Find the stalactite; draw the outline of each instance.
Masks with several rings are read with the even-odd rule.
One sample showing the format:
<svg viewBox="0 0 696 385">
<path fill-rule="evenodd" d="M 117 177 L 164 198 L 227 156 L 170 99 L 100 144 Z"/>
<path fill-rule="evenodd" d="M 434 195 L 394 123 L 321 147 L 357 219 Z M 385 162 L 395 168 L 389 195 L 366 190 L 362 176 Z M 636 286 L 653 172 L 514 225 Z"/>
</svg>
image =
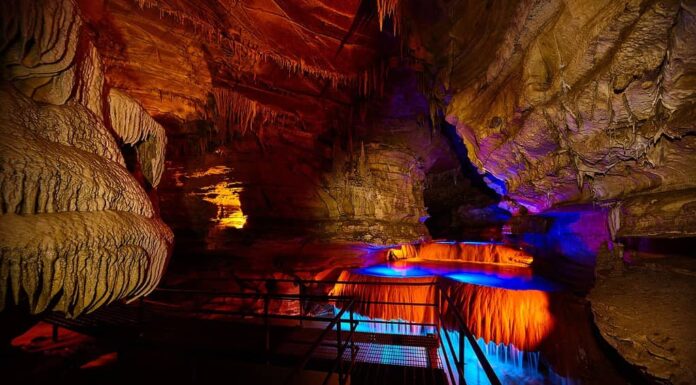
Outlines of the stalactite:
<svg viewBox="0 0 696 385">
<path fill-rule="evenodd" d="M 26 216 L 10 214 L 0 217 L 0 242 L 3 246 L 0 257 L 0 312 L 5 306 L 6 290 L 10 290 L 15 304 L 25 296 L 33 313 L 40 313 L 52 305 L 52 309 L 74 316 L 124 297 L 136 298 L 151 292 L 159 281 L 173 238 L 171 231 L 158 219 L 150 219 L 134 213 L 107 210 L 90 212 L 68 212 L 30 215 Z"/>
<path fill-rule="evenodd" d="M 378 63 L 364 70 L 359 72 L 356 76 L 354 83 L 358 93 L 358 95 L 366 97 L 373 96 L 377 96 L 382 97 L 384 94 L 384 87 L 387 75 L 388 75 L 388 68 L 383 60 Z"/>
<path fill-rule="evenodd" d="M 616 240 L 616 236 L 621 226 L 621 203 L 617 203 L 610 207 L 609 212 L 607 219 L 607 226 L 609 230 L 612 242 Z"/>
<path fill-rule="evenodd" d="M 142 167 L 143 173 L 152 186 L 156 187 L 159 183 L 164 167 L 165 152 L 167 140 L 164 128 L 160 125 L 134 100 L 125 94 L 115 89 L 111 89 L 108 96 L 111 124 L 115 131 L 126 144 L 136 145 L 139 160 Z"/>
<path fill-rule="evenodd" d="M 355 83 L 359 76 L 360 75 L 346 75 L 333 71 L 325 70 L 319 67 L 313 66 L 309 66 L 301 60 L 295 60 L 270 52 L 260 54 L 264 60 L 271 60 L 290 73 L 295 74 L 309 75 L 310 76 L 317 79 L 328 80 L 334 90 L 341 86 L 347 86 Z"/>
<path fill-rule="evenodd" d="M 14 134 L 6 134 L 0 145 L 0 190 L 3 215 L 13 213 L 26 215 L 30 214 L 72 211 L 115 210 L 133 212 L 150 218 L 155 214 L 150 200 L 124 167 L 83 150 L 37 138 L 28 138 Z M 22 170 L 17 173 L 12 170 Z"/>
<path fill-rule="evenodd" d="M 379 23 L 379 27 L 382 31 L 384 22 L 387 18 L 391 18 L 393 25 L 393 32 L 395 35 L 400 32 L 401 23 L 401 19 L 400 0 L 376 0 L 377 4 L 377 8 Z"/>
<path fill-rule="evenodd" d="M 232 90 L 225 88 L 214 88 L 213 92 L 216 103 L 217 124 L 222 134 L 228 135 L 232 132 L 238 132 L 244 134 L 251 132 L 262 132 L 261 127 L 270 124 L 278 123 L 285 114 L 270 107 L 248 98 Z"/>
<path fill-rule="evenodd" d="M 344 74 L 334 71 L 327 70 L 317 66 L 310 65 L 299 59 L 290 58 L 259 46 L 256 42 L 244 41 L 241 36 L 244 29 L 240 31 L 239 35 L 236 39 L 226 36 L 225 28 L 212 25 L 210 20 L 204 21 L 187 13 L 174 9 L 158 0 L 135 0 L 140 8 L 158 8 L 161 18 L 168 17 L 172 18 L 182 25 L 189 25 L 193 27 L 195 32 L 201 32 L 206 40 L 227 49 L 235 56 L 243 59 L 242 62 L 251 63 L 256 63 L 261 60 L 273 62 L 283 69 L 292 74 L 299 74 L 317 79 L 328 80 L 334 89 L 340 86 L 347 86 L 355 83 L 356 75 Z"/>
</svg>

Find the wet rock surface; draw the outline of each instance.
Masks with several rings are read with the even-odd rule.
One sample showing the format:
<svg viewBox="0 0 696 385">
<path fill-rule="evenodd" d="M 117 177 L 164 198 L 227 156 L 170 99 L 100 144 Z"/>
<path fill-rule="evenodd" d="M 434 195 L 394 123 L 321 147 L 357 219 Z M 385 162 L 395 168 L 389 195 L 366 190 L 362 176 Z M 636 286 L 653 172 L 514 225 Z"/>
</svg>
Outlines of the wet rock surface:
<svg viewBox="0 0 696 385">
<path fill-rule="evenodd" d="M 495 2 L 484 9 L 468 2 L 456 4 L 451 13 L 465 18 L 450 18 L 449 39 L 425 32 L 424 45 L 434 53 L 443 77 L 448 78 L 453 97 L 446 107 L 447 120 L 455 125 L 468 150 L 468 156 L 481 172 L 494 177 L 488 184 L 533 213 L 540 213 L 552 207 L 570 202 L 616 202 L 642 194 L 682 191 L 693 188 L 694 136 L 694 82 L 696 39 L 694 2 L 661 1 L 591 2 L 523 1 L 514 5 L 508 2 Z M 673 223 L 676 213 L 663 210 L 661 232 L 684 231 L 685 226 Z M 629 222 L 635 222 L 630 209 L 619 213 Z M 477 23 L 486 23 L 486 29 L 471 28 Z"/>
<path fill-rule="evenodd" d="M 599 278 L 595 287 L 590 294 L 590 299 L 595 322 L 602 336 L 624 359 L 657 382 L 676 384 L 692 384 L 696 379 L 696 311 L 693 301 L 696 296 L 696 262 L 691 259 L 670 258 L 670 259 L 648 261 Z"/>
</svg>

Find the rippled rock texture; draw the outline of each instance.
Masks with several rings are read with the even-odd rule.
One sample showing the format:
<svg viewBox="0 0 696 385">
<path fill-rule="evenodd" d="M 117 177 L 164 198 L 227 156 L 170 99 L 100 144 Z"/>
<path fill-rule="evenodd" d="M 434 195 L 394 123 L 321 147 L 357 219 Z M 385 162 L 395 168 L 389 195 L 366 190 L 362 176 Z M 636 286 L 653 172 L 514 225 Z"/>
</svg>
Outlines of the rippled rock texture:
<svg viewBox="0 0 696 385">
<path fill-rule="evenodd" d="M 620 212 L 621 222 L 627 224 L 626 233 L 644 232 L 633 227 L 639 204 L 630 197 L 678 190 L 692 198 L 696 176 L 691 165 L 696 159 L 694 127 L 696 88 L 696 9 L 693 2 L 665 1 L 586 1 L 574 2 L 521 1 L 515 7 L 497 2 L 484 9 L 471 4 L 462 5 L 457 10 L 467 7 L 466 20 L 452 21 L 449 50 L 439 41 L 443 62 L 454 57 L 450 75 L 453 97 L 446 109 L 447 119 L 455 124 L 469 151 L 469 158 L 479 169 L 493 177 L 490 184 L 532 213 L 539 213 L 555 205 L 570 202 L 611 202 L 627 200 Z M 693 209 L 693 199 L 675 198 L 672 193 L 651 197 L 671 207 L 659 210 L 661 229 L 651 229 L 652 234 L 668 231 L 694 233 L 694 222 L 685 218 Z M 474 29 L 466 21 L 492 26 L 484 30 Z"/>
<path fill-rule="evenodd" d="M 159 218 L 144 188 L 156 188 L 163 169 L 166 140 L 163 129 L 130 97 L 114 89 L 106 96 L 102 62 L 73 3 L 69 1 L 52 0 L 36 2 L 10 2 L 3 5 L 2 82 L 0 93 L 0 132 L 2 136 L 0 170 L 2 213 L 0 217 L 0 310 L 6 306 L 5 300 L 27 303 L 32 313 L 53 309 L 75 316 L 118 299 L 140 297 L 154 289 L 162 275 L 173 241 L 172 232 Z M 132 165 L 145 176 L 139 180 L 128 171 L 120 146 L 125 143 L 136 147 L 138 164 Z"/>
</svg>

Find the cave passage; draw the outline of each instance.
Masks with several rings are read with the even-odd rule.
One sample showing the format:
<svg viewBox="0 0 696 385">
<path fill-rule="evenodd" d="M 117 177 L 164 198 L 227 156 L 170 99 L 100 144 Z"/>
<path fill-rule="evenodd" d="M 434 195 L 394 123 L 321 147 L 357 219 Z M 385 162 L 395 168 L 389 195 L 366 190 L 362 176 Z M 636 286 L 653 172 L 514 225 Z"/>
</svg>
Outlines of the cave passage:
<svg viewBox="0 0 696 385">
<path fill-rule="evenodd" d="M 696 384 L 696 257 L 696 5 L 693 0 L 459 1 L 399 0 L 3 0 L 0 11 L 0 384 L 214 384 L 231 381 L 247 384 Z"/>
</svg>

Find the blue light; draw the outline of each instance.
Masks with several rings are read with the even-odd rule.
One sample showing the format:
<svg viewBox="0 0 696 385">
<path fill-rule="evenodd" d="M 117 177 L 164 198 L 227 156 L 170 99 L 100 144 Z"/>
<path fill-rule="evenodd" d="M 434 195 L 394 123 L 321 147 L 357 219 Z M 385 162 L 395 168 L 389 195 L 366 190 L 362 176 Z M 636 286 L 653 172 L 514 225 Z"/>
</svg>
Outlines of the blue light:
<svg viewBox="0 0 696 385">
<path fill-rule="evenodd" d="M 540 369 L 540 352 L 527 352 L 519 350 L 513 345 L 497 344 L 493 342 L 486 343 L 480 338 L 476 341 L 499 378 L 504 383 L 566 385 L 572 385 L 578 383 L 574 378 L 560 376 L 551 368 Z M 359 322 L 356 331 L 361 332 L 412 335 L 425 335 L 425 333 L 435 333 L 434 329 L 415 325 L 411 326 L 394 324 L 372 323 L 366 321 L 381 320 L 354 313 L 353 319 Z M 490 384 L 468 340 L 465 340 L 464 364 L 466 384 L 486 385 Z M 370 362 L 389 364 L 400 354 L 404 353 L 404 346 L 379 345 L 379 353 L 369 357 L 375 360 Z M 442 351 L 446 344 L 444 334 L 447 333 L 452 341 L 456 356 L 460 357 L 459 346 L 459 333 L 456 331 L 440 329 L 443 340 L 443 345 L 438 352 L 441 361 L 444 362 L 445 358 Z M 349 315 L 345 312 L 341 317 L 344 322 L 341 326 L 341 330 L 349 331 Z M 451 351 L 447 350 L 449 361 L 453 366 Z M 334 308 L 334 314 L 338 313 L 338 308 Z"/>
<path fill-rule="evenodd" d="M 425 277 L 434 276 L 433 272 L 427 269 L 422 268 L 418 266 L 395 266 L 387 264 L 382 264 L 368 267 L 357 270 L 358 273 L 366 275 L 385 277 Z"/>
<path fill-rule="evenodd" d="M 538 290 L 550 292 L 558 289 L 557 285 L 538 276 L 517 276 L 504 274 L 502 275 L 481 271 L 460 271 L 443 275 L 447 278 L 459 282 L 491 287 L 513 290 Z"/>
<path fill-rule="evenodd" d="M 518 349 L 513 345 L 496 344 L 493 342 L 485 343 L 483 339 L 477 339 L 477 343 L 483 352 L 502 383 L 529 384 L 573 385 L 579 382 L 571 377 L 564 377 L 558 374 L 552 369 L 540 370 L 540 352 L 525 352 Z M 490 383 L 477 358 L 470 343 L 467 339 L 465 343 L 464 362 L 466 384 L 486 385 Z M 441 334 L 447 333 L 453 341 L 459 341 L 459 332 L 450 330 L 441 330 Z M 459 357 L 459 343 L 454 343 L 455 354 Z M 450 363 L 454 364 L 450 355 Z"/>
<path fill-rule="evenodd" d="M 452 263 L 445 265 L 434 263 L 401 263 L 395 264 L 381 264 L 355 270 L 359 274 L 382 277 L 400 278 L 417 277 L 433 277 L 437 276 L 450 279 L 454 281 L 471 284 L 513 290 L 537 290 L 549 292 L 559 290 L 558 285 L 542 277 L 534 275 L 526 268 L 514 268 L 478 263 Z"/>
</svg>

